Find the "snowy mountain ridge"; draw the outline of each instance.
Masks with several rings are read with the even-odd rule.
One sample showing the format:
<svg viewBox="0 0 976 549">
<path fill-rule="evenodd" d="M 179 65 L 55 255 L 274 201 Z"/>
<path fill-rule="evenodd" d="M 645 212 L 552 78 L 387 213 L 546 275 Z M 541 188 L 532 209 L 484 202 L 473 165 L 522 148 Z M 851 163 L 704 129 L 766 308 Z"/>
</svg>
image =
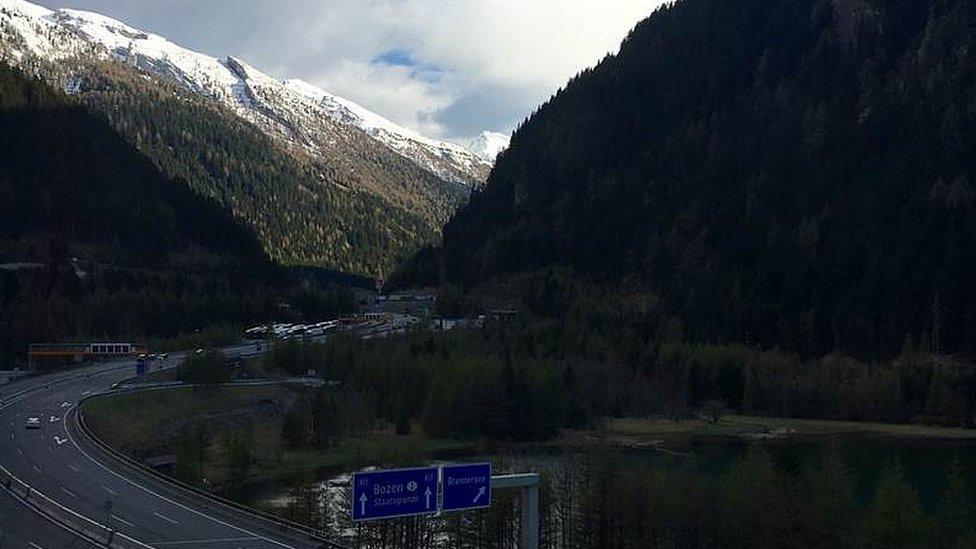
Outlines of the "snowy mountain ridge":
<svg viewBox="0 0 976 549">
<path fill-rule="evenodd" d="M 487 161 L 493 163 L 499 154 L 509 147 L 511 136 L 495 132 L 487 131 L 483 131 L 469 143 L 467 149 Z"/>
<path fill-rule="evenodd" d="M 0 0 L 0 56 L 18 64 L 36 58 L 47 62 L 62 63 L 74 57 L 90 57 L 113 60 L 130 65 L 143 73 L 173 82 L 194 93 L 223 104 L 243 118 L 254 123 L 263 130 L 311 153 L 331 145 L 351 128 L 357 129 L 444 180 L 467 185 L 479 185 L 486 177 L 493 161 L 459 145 L 430 139 L 401 126 L 349 100 L 329 93 L 301 80 L 277 80 L 233 57 L 221 60 L 182 47 L 160 36 L 137 29 L 104 15 L 72 9 L 51 10 L 22 0 Z M 69 77 L 66 92 L 78 92 L 85 84 Z"/>
</svg>

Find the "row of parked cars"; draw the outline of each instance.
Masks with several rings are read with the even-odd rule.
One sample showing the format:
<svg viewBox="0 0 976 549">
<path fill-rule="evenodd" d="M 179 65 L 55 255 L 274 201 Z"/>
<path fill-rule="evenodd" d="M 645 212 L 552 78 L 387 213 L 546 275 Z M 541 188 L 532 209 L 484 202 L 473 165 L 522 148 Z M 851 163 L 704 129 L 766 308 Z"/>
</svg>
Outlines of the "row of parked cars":
<svg viewBox="0 0 976 549">
<path fill-rule="evenodd" d="M 340 320 L 331 320 L 312 324 L 299 324 L 281 323 L 265 326 L 258 326 L 245 330 L 245 336 L 251 339 L 265 339 L 269 338 L 282 339 L 286 339 L 308 337 L 318 337 L 326 334 L 339 328 L 340 324 Z"/>
</svg>

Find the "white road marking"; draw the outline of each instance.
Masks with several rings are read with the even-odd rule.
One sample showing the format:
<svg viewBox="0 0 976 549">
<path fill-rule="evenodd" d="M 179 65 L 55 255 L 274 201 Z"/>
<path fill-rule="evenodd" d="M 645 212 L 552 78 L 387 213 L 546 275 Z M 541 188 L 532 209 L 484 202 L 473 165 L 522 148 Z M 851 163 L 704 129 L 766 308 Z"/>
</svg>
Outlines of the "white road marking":
<svg viewBox="0 0 976 549">
<path fill-rule="evenodd" d="M 61 491 L 62 491 L 70 496 L 77 498 L 78 496 L 69 490 L 63 487 L 60 487 Z"/>
<path fill-rule="evenodd" d="M 259 539 L 260 538 L 246 537 L 242 537 L 240 538 L 217 538 L 198 540 L 174 541 L 164 541 L 151 543 L 154 546 L 170 546 L 179 545 L 202 544 L 228 542 L 251 541 Z"/>
<path fill-rule="evenodd" d="M 71 407 L 71 403 L 66 401 L 64 401 L 61 406 L 63 408 L 69 408 Z"/>
<path fill-rule="evenodd" d="M 31 541 L 29 541 L 28 544 L 35 549 L 44 549 L 43 547 Z"/>
<path fill-rule="evenodd" d="M 58 446 L 59 446 L 65 443 L 66 442 L 68 442 L 68 439 L 63 439 L 57 436 L 55 436 L 54 439 Z"/>
<path fill-rule="evenodd" d="M 131 523 L 120 517 L 116 515 L 113 514 L 109 516 L 117 521 L 127 525 L 134 528 L 134 524 Z"/>
<path fill-rule="evenodd" d="M 76 473 L 80 473 L 80 469 L 74 465 L 72 464 L 68 464 L 67 467 L 71 470 Z"/>
<path fill-rule="evenodd" d="M 91 392 L 93 391 L 88 390 L 82 393 L 82 396 L 87 396 L 93 393 Z"/>
<path fill-rule="evenodd" d="M 31 467 L 38 473 L 41 474 L 43 474 L 42 470 L 35 465 Z"/>
<path fill-rule="evenodd" d="M 115 491 L 108 487 L 104 485 L 101 487 L 107 492 L 115 496 L 116 496 L 120 495 Z"/>
<path fill-rule="evenodd" d="M 178 524 L 178 521 L 156 512 L 153 512 L 153 515 L 168 522 L 172 524 Z"/>
<path fill-rule="evenodd" d="M 153 491 L 118 473 L 95 459 L 83 449 L 80 446 L 71 435 L 67 427 L 68 421 L 63 421 L 62 425 L 67 436 L 75 448 L 91 462 L 108 473 L 133 486 L 160 499 L 180 508 L 221 525 L 269 543 L 279 547 L 290 548 L 290 546 L 270 538 L 260 535 L 248 530 L 211 516 L 191 507 L 187 506 Z M 65 417 L 67 418 L 73 408 L 66 412 Z"/>
<path fill-rule="evenodd" d="M 55 416 L 51 415 L 49 421 L 51 423 L 53 423 L 60 420 L 60 417 Z"/>
</svg>

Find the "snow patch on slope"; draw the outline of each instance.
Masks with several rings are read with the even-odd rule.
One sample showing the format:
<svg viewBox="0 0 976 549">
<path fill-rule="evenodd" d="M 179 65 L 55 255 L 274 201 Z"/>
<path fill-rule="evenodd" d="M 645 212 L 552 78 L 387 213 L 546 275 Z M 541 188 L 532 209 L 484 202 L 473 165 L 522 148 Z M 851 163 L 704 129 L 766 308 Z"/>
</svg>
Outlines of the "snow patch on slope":
<svg viewBox="0 0 976 549">
<path fill-rule="evenodd" d="M 232 57 L 222 60 L 184 48 L 160 36 L 137 29 L 104 15 L 86 11 L 70 9 L 49 10 L 22 0 L 0 0 L 0 39 L 20 39 L 24 47 L 0 45 L 0 51 L 5 51 L 18 60 L 27 53 L 52 62 L 93 50 L 95 56 L 130 64 L 147 73 L 172 80 L 192 92 L 222 102 L 243 118 L 256 123 L 260 127 L 313 151 L 330 140 L 318 141 L 338 124 L 358 128 L 374 139 L 445 180 L 466 184 L 479 183 L 485 179 L 492 162 L 459 145 L 435 140 L 399 125 L 347 99 L 331 94 L 300 80 L 277 80 Z"/>
</svg>

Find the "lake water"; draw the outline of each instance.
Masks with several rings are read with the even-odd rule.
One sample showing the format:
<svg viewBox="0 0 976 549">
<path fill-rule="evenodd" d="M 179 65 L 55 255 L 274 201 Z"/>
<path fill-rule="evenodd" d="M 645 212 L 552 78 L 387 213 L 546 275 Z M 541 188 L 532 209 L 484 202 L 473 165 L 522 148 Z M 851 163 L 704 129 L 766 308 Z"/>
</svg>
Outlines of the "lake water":
<svg viewBox="0 0 976 549">
<path fill-rule="evenodd" d="M 470 456 L 450 461 L 471 462 L 488 459 L 494 463 L 495 472 L 543 472 L 553 485 L 575 475 L 574 483 L 579 484 L 581 471 L 589 470 L 581 463 L 608 462 L 618 474 L 690 472 L 703 482 L 719 481 L 752 451 L 760 450 L 768 455 L 777 472 L 787 478 L 793 478 L 820 467 L 826 453 L 838 454 L 847 466 L 856 503 L 866 505 L 870 501 L 882 471 L 887 465 L 899 465 L 927 512 L 935 514 L 950 464 L 957 461 L 968 481 L 970 494 L 976 494 L 976 440 L 955 440 L 899 437 L 857 434 L 823 436 L 791 436 L 779 438 L 756 439 L 728 436 L 674 436 L 647 446 L 625 447 L 618 444 L 593 442 L 584 449 L 570 449 L 548 446 L 518 446 L 493 455 Z M 314 521 L 334 535 L 350 538 L 360 534 L 348 518 L 348 473 L 331 474 L 311 488 L 317 492 L 321 513 Z M 425 524 L 435 532 L 430 539 L 443 541 L 449 539 L 443 519 L 432 519 Z M 273 498 L 261 498 L 266 507 L 272 499 L 281 510 L 290 502 L 287 494 L 280 492 Z M 443 463 L 432 459 L 430 464 Z M 443 545 L 437 541 L 432 547 Z"/>
</svg>

